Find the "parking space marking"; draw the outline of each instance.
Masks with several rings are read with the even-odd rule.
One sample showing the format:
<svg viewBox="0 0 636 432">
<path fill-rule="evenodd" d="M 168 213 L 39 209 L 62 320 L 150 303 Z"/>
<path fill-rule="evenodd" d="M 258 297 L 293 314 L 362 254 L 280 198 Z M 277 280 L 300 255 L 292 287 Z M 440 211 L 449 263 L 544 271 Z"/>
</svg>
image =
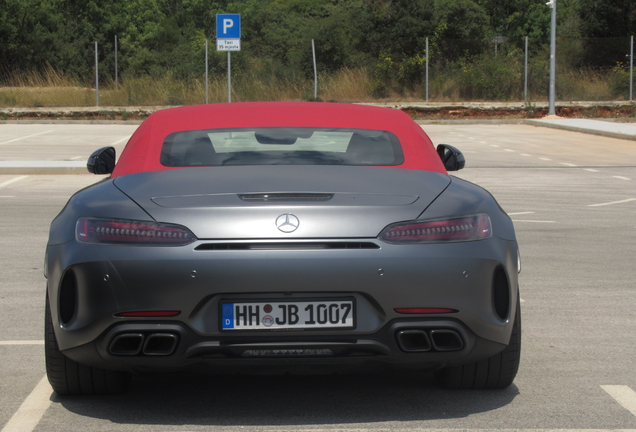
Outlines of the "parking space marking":
<svg viewBox="0 0 636 432">
<path fill-rule="evenodd" d="M 83 158 L 83 156 L 74 156 L 76 157 L 71 157 L 70 160 L 79 160 Z"/>
<path fill-rule="evenodd" d="M 388 425 L 379 429 L 371 428 L 308 428 L 290 427 L 282 426 L 275 429 L 264 429 L 258 428 L 258 432 L 365 432 L 377 430 L 380 431 L 390 430 L 394 432 L 418 432 L 425 430 L 428 432 L 464 432 L 468 431 L 475 432 L 636 432 L 636 429 L 568 429 L 546 428 L 520 429 L 485 429 L 463 428 L 459 429 L 447 428 L 428 428 L 424 429 L 420 426 L 407 427 L 403 426 Z M 240 430 L 244 430 L 245 427 L 241 426 Z"/>
<path fill-rule="evenodd" d="M 605 206 L 610 205 L 619 204 L 634 201 L 636 201 L 636 198 L 630 198 L 628 199 L 610 202 L 595 204 L 588 205 L 588 206 L 593 207 Z"/>
<path fill-rule="evenodd" d="M 594 172 L 599 172 L 599 171 L 595 169 L 588 168 L 584 170 L 587 170 L 585 171 Z"/>
<path fill-rule="evenodd" d="M 26 178 L 29 176 L 24 175 L 26 176 L 22 176 L 16 177 L 10 180 L 0 183 L 0 188 L 2 188 L 16 182 Z"/>
<path fill-rule="evenodd" d="M 126 137 L 121 139 L 110 144 L 110 146 L 114 146 L 126 141 L 128 141 L 130 138 L 130 136 L 128 136 Z"/>
<path fill-rule="evenodd" d="M 6 144 L 25 139 L 48 133 L 53 132 L 53 130 L 49 130 L 47 131 L 41 132 L 26 136 L 2 142 L 0 142 L 0 145 Z"/>
<path fill-rule="evenodd" d="M 539 223 L 556 223 L 556 221 L 551 221 L 533 220 L 518 220 L 512 219 L 513 222 L 522 222 Z"/>
<path fill-rule="evenodd" d="M 566 166 L 572 167 L 576 167 L 577 165 L 574 164 L 561 162 L 560 164 Z"/>
<path fill-rule="evenodd" d="M 524 154 L 526 153 L 522 154 L 521 155 L 521 156 L 528 157 L 532 156 L 529 154 Z"/>
<path fill-rule="evenodd" d="M 49 383 L 46 374 L 40 381 L 14 414 L 4 427 L 1 432 L 29 432 L 33 431 L 48 408 L 51 403 L 51 395 L 53 391 Z"/>
<path fill-rule="evenodd" d="M 630 387 L 623 385 L 602 385 L 601 388 L 606 392 L 622 406 L 636 416 L 636 393 Z"/>
<path fill-rule="evenodd" d="M 631 178 L 629 178 L 621 176 L 613 176 L 613 178 L 615 178 L 625 180 L 631 180 Z"/>
<path fill-rule="evenodd" d="M 528 211 L 526 212 L 522 212 L 508 213 L 509 216 L 516 215 L 533 214 L 536 212 Z"/>
<path fill-rule="evenodd" d="M 515 150 L 509 149 L 504 149 L 504 151 L 509 152 L 515 152 Z"/>
<path fill-rule="evenodd" d="M 498 147 L 500 146 L 498 145 L 491 145 L 491 147 L 499 148 Z"/>
<path fill-rule="evenodd" d="M 23 341 L 17 340 L 19 341 L 0 341 L 0 346 L 23 345 L 42 345 L 44 344 L 44 340 L 21 340 Z"/>
<path fill-rule="evenodd" d="M 546 161 L 550 161 L 553 159 L 547 158 L 540 158 L 540 160 Z"/>
</svg>

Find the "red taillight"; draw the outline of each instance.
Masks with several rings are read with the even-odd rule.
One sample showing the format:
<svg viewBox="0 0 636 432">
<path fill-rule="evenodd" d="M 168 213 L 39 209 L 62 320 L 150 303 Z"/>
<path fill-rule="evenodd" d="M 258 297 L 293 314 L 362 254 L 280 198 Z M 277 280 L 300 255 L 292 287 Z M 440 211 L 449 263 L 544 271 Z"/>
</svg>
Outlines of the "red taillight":
<svg viewBox="0 0 636 432">
<path fill-rule="evenodd" d="M 115 314 L 115 316 L 120 317 L 172 317 L 180 315 L 180 311 L 131 311 L 129 312 L 123 312 Z"/>
<path fill-rule="evenodd" d="M 154 245 L 184 245 L 190 243 L 195 240 L 194 235 L 186 228 L 174 225 L 150 222 L 125 220 L 112 220 L 88 218 L 80 218 L 77 223 L 76 228 L 76 237 L 78 241 L 89 243 L 131 244 Z"/>
<path fill-rule="evenodd" d="M 490 238 L 492 234 L 491 222 L 488 214 L 478 214 L 453 218 L 424 221 L 413 221 L 400 223 L 389 226 L 379 235 L 379 239 L 389 243 L 422 243 L 455 242 L 479 240 Z"/>
<path fill-rule="evenodd" d="M 402 314 L 439 314 L 454 313 L 458 312 L 457 310 L 448 308 L 394 308 L 395 312 Z"/>
</svg>

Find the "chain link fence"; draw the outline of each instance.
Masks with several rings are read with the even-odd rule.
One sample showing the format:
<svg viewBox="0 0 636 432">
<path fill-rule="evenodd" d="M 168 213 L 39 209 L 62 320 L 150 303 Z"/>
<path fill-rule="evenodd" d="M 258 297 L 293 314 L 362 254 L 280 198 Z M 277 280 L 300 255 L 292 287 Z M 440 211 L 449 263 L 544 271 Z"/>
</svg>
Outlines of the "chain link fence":
<svg viewBox="0 0 636 432">
<path fill-rule="evenodd" d="M 491 41 L 465 40 L 430 40 L 428 53 L 421 53 L 416 57 L 399 59 L 381 58 L 375 67 L 368 67 L 356 74 L 319 74 L 318 96 L 325 100 L 349 101 L 390 100 L 427 100 L 433 102 L 499 101 L 506 102 L 544 102 L 548 100 L 549 86 L 549 46 L 546 42 L 529 39 L 526 47 L 524 41 L 505 41 L 500 37 Z M 633 66 L 630 55 L 633 51 L 632 37 L 593 39 L 557 38 L 556 101 L 632 101 Z M 120 53 L 119 85 L 115 86 L 114 54 L 111 45 L 105 44 L 99 48 L 100 105 L 175 105 L 205 103 L 205 75 L 184 78 L 176 75 L 167 67 L 160 75 L 127 77 L 125 54 Z M 81 57 L 92 64 L 85 69 L 94 71 L 83 76 L 44 67 L 36 74 L 17 74 L 6 69 L 0 70 L 0 107 L 25 106 L 92 106 L 96 105 L 94 60 L 85 53 Z M 238 58 L 236 100 L 304 99 L 313 90 L 313 79 L 301 76 L 293 79 L 279 77 L 281 70 L 259 59 L 248 59 L 248 53 L 239 53 Z M 227 101 L 225 72 L 210 77 L 210 102 Z M 351 83 L 337 83 L 339 76 L 350 76 Z M 202 54 L 200 59 L 188 59 L 204 67 L 205 59 Z M 273 77 L 266 81 L 261 67 Z M 326 89 L 329 84 L 336 90 Z M 4 48 L 0 43 L 0 55 Z M 220 63 L 216 68 L 222 70 Z"/>
</svg>

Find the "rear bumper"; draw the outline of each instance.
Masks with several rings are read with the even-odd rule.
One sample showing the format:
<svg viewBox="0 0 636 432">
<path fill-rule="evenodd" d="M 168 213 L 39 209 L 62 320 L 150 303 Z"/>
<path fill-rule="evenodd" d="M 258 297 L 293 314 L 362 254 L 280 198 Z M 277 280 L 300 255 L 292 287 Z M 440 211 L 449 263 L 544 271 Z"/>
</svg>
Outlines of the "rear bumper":
<svg viewBox="0 0 636 432">
<path fill-rule="evenodd" d="M 389 323 L 377 332 L 363 337 L 354 337 L 350 335 L 265 337 L 256 339 L 252 336 L 230 336 L 218 338 L 201 337 L 184 324 L 175 322 L 128 322 L 115 325 L 91 343 L 63 351 L 66 356 L 80 363 L 106 369 L 121 370 L 137 373 L 191 372 L 217 374 L 225 373 L 262 374 L 298 373 L 308 374 L 338 372 L 366 372 L 390 369 L 415 370 L 434 370 L 442 367 L 470 363 L 493 356 L 504 349 L 505 345 L 478 337 L 462 323 L 452 319 L 431 319 L 427 320 L 397 320 Z M 414 335 L 427 335 L 422 338 L 409 338 Z M 126 343 L 120 342 L 129 337 Z"/>
<path fill-rule="evenodd" d="M 197 243 L 182 247 L 133 247 L 80 244 L 73 241 L 47 249 L 48 284 L 52 316 L 59 348 L 69 357 L 79 362 L 104 368 L 144 372 L 199 369 L 203 371 L 260 369 L 331 368 L 341 370 L 348 364 L 356 371 L 361 365 L 428 369 L 470 362 L 489 357 L 503 350 L 510 338 L 517 299 L 517 242 L 494 238 L 477 242 L 423 245 L 389 245 L 370 238 L 378 247 L 374 249 L 286 250 L 196 250 Z M 317 330 L 281 333 L 257 331 L 227 332 L 220 328 L 220 305 L 223 300 L 252 301 L 300 301 L 321 296 L 355 298 L 357 316 L 355 329 L 338 331 Z M 123 311 L 178 310 L 181 315 L 168 319 L 127 319 L 115 316 Z M 503 314 L 496 311 L 494 280 L 502 271 L 504 275 L 508 303 Z M 394 308 L 452 308 L 458 313 L 433 315 L 401 315 Z M 120 355 L 110 349 L 115 337 L 126 335 L 134 353 Z M 461 348 L 449 350 L 439 349 L 433 331 L 439 331 L 453 343 L 461 342 Z M 432 349 L 408 351 L 408 345 L 427 340 Z M 300 355 L 293 350 L 330 350 L 329 354 Z M 146 343 L 158 347 L 159 353 L 143 354 Z M 403 330 L 414 331 L 402 337 L 410 340 L 399 342 L 396 335 Z M 246 350 L 256 351 L 255 356 L 246 356 Z"/>
</svg>

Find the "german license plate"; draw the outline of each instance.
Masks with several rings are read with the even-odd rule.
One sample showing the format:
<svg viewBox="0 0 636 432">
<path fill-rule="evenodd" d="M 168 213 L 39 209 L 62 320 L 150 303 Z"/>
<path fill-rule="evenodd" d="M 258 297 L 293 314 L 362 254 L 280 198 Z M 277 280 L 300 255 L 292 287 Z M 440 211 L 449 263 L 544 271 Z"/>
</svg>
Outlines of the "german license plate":
<svg viewBox="0 0 636 432">
<path fill-rule="evenodd" d="M 301 329 L 354 328 L 355 303 L 353 299 L 337 300 L 302 301 L 286 302 L 221 302 L 222 330 L 266 330 Z"/>
</svg>

